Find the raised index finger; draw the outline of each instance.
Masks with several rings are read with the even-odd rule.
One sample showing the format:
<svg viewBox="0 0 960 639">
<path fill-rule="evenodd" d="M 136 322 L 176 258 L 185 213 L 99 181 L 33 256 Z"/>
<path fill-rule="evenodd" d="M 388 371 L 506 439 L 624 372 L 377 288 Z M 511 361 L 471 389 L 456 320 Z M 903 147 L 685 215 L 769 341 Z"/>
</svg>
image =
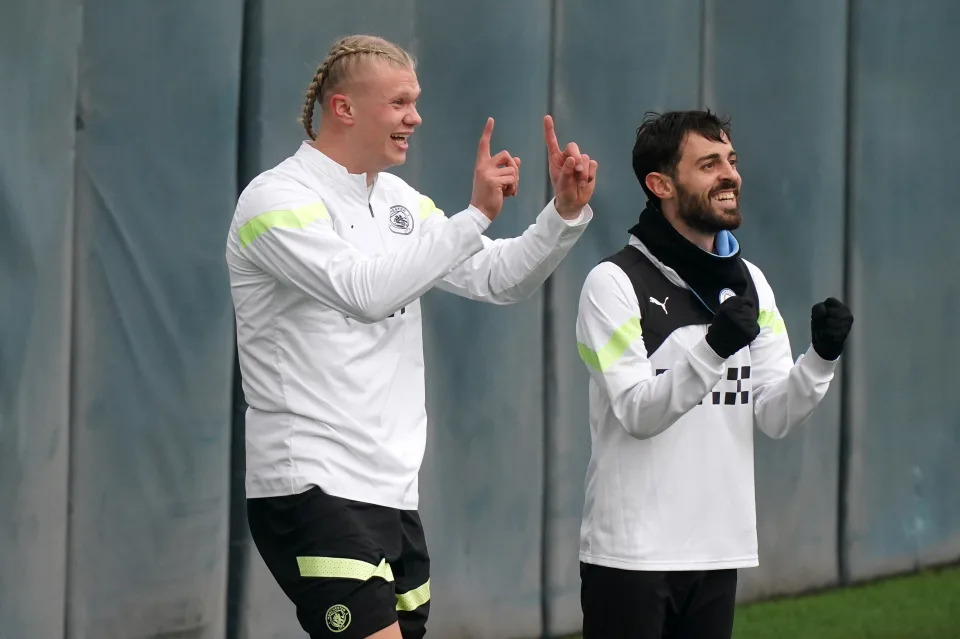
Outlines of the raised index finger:
<svg viewBox="0 0 960 639">
<path fill-rule="evenodd" d="M 490 158 L 490 144 L 492 133 L 494 126 L 494 119 L 489 116 L 480 138 L 477 155 L 477 161 Z"/>
<path fill-rule="evenodd" d="M 550 115 L 546 115 L 544 119 L 544 129 L 545 139 L 548 151 L 550 155 L 560 153 L 560 150 L 555 132 L 554 122 Z"/>
</svg>

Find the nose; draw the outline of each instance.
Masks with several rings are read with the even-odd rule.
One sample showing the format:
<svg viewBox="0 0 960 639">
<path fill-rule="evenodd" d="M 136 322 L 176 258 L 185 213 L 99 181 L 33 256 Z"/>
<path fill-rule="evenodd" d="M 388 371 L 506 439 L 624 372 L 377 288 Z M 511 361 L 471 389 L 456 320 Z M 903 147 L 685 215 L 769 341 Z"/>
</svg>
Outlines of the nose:
<svg viewBox="0 0 960 639">
<path fill-rule="evenodd" d="M 728 180 L 734 182 L 739 189 L 741 181 L 741 179 L 735 165 L 725 160 L 722 164 L 720 175 L 720 179 L 724 181 Z"/>
<path fill-rule="evenodd" d="M 411 105 L 409 111 L 404 119 L 404 123 L 409 126 L 413 127 L 418 126 L 422 123 L 422 119 L 420 115 L 417 110 L 415 105 Z"/>
</svg>

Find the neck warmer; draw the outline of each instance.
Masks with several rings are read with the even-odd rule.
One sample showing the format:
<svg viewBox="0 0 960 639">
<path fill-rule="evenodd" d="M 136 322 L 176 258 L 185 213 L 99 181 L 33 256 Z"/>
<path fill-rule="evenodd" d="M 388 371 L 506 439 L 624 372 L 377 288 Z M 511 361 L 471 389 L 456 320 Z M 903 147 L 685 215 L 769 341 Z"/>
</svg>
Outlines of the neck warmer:
<svg viewBox="0 0 960 639">
<path fill-rule="evenodd" d="M 688 240 L 673 227 L 658 208 L 648 202 L 635 225 L 628 231 L 644 244 L 651 254 L 666 266 L 672 268 L 711 312 L 715 313 L 721 302 L 731 295 L 727 289 L 740 296 L 747 294 L 751 281 L 748 270 L 740 255 L 740 248 L 734 236 L 728 231 L 719 232 L 714 243 L 719 254 L 707 252 Z"/>
</svg>

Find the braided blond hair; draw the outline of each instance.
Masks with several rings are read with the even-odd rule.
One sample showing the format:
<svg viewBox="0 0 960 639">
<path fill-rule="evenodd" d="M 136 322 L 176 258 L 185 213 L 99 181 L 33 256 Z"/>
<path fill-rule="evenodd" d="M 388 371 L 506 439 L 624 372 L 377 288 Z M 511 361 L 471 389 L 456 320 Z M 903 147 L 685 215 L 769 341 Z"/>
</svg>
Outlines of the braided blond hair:
<svg viewBox="0 0 960 639">
<path fill-rule="evenodd" d="M 312 140 L 316 138 L 313 128 L 313 118 L 315 105 L 319 102 L 322 109 L 326 96 L 350 79 L 362 63 L 374 58 L 385 60 L 397 66 L 415 69 L 416 63 L 413 57 L 401 47 L 380 37 L 365 35 L 353 35 L 339 38 L 331 47 L 326 57 L 319 66 L 307 90 L 301 120 L 308 137 Z"/>
</svg>

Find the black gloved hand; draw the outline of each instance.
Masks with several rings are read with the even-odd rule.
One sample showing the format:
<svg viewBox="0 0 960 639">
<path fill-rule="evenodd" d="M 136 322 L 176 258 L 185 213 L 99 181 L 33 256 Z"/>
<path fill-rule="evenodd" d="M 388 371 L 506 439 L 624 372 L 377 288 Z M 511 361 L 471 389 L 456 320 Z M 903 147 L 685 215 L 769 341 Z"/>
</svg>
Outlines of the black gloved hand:
<svg viewBox="0 0 960 639">
<path fill-rule="evenodd" d="M 750 300 L 740 296 L 734 296 L 723 302 L 719 307 L 712 322 L 707 331 L 706 340 L 709 346 L 721 357 L 725 359 L 729 357 L 751 343 L 761 331 L 758 322 L 758 307 Z"/>
<path fill-rule="evenodd" d="M 813 306 L 811 312 L 811 325 L 812 345 L 819 356 L 826 360 L 836 360 L 842 353 L 845 340 L 851 328 L 853 321 L 853 317 L 849 307 L 831 296 L 824 301 Z"/>
</svg>

